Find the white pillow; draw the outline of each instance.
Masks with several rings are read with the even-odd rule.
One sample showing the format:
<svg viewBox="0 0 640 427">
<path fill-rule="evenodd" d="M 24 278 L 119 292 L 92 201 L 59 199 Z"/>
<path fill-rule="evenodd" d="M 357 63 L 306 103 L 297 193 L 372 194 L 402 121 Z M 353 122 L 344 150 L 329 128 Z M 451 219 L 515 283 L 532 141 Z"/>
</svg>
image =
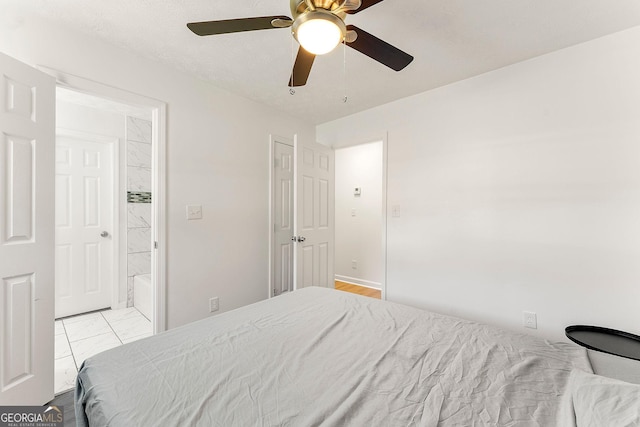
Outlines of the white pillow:
<svg viewBox="0 0 640 427">
<path fill-rule="evenodd" d="M 578 370 L 573 370 L 570 375 L 560 415 L 558 426 L 596 427 L 623 427 L 640 426 L 640 385 L 627 383 L 619 380 L 604 377 Z"/>
</svg>

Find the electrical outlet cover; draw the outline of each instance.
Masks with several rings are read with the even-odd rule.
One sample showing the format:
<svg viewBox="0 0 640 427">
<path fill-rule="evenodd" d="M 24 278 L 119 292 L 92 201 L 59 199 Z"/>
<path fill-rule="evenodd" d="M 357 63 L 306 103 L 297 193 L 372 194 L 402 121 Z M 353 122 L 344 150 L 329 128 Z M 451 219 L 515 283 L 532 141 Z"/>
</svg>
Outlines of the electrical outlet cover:
<svg viewBox="0 0 640 427">
<path fill-rule="evenodd" d="M 209 303 L 209 308 L 210 312 L 215 312 L 219 310 L 219 301 L 218 297 L 213 297 L 215 298 L 210 298 Z"/>
<path fill-rule="evenodd" d="M 537 317 L 535 312 L 529 312 L 525 311 L 524 313 L 523 311 L 523 326 L 529 328 L 533 329 L 537 329 Z"/>
</svg>

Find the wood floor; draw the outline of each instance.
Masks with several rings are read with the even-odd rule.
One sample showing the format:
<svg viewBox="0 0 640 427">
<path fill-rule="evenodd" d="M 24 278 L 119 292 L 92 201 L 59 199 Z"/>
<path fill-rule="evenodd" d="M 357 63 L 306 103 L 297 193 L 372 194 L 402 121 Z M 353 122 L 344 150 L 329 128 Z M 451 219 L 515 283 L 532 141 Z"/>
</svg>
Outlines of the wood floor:
<svg viewBox="0 0 640 427">
<path fill-rule="evenodd" d="M 335 289 L 348 292 L 370 297 L 378 299 L 381 299 L 381 291 L 379 290 L 352 284 L 339 281 L 335 280 Z"/>
</svg>

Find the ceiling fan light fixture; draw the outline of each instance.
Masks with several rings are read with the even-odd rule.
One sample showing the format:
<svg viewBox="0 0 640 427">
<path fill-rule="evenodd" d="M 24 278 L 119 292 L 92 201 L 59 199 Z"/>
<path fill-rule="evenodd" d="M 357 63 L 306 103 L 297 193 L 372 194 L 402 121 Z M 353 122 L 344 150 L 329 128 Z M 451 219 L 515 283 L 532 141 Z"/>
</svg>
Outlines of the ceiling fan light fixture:
<svg viewBox="0 0 640 427">
<path fill-rule="evenodd" d="M 293 34 L 302 47 L 310 53 L 317 55 L 325 54 L 330 52 L 343 40 L 346 33 L 346 27 L 342 19 L 330 12 L 318 9 L 299 16 L 295 21 L 292 28 Z"/>
</svg>

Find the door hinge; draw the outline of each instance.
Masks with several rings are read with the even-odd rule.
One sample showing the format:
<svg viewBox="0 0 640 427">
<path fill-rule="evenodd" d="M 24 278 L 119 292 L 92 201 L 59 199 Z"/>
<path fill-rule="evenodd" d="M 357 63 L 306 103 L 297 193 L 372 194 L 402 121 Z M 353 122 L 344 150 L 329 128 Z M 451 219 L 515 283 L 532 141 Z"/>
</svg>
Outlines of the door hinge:
<svg viewBox="0 0 640 427">
<path fill-rule="evenodd" d="M 154 241 L 154 249 L 158 249 L 158 242 L 156 241 Z"/>
</svg>

